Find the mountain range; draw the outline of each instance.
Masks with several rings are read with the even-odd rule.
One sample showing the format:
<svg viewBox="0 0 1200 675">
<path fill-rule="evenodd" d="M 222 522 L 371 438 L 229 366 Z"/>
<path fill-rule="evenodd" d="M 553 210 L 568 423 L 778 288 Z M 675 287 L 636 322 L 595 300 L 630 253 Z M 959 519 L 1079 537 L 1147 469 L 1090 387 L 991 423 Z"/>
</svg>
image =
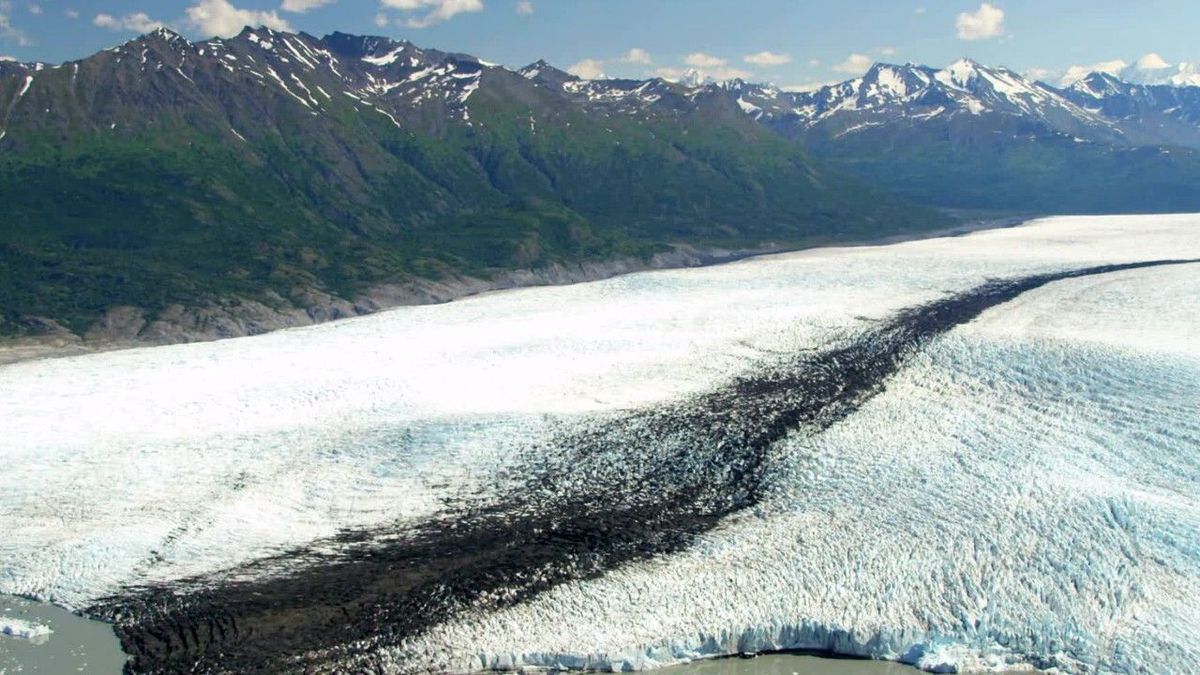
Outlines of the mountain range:
<svg viewBox="0 0 1200 675">
<path fill-rule="evenodd" d="M 6 205 L 0 229 L 0 331 L 163 341 L 232 335 L 367 312 L 394 303 L 444 298 L 521 270 L 556 270 L 553 281 L 598 274 L 615 259 L 622 270 L 656 264 L 653 257 L 688 251 L 776 248 L 871 238 L 947 226 L 944 207 L 1047 213 L 1200 210 L 1200 87 L 1134 85 L 1099 73 L 1062 89 L 965 60 L 939 70 L 922 66 L 877 64 L 862 77 L 807 93 L 743 81 L 583 80 L 541 61 L 518 70 L 385 38 L 334 34 L 323 37 L 247 28 L 234 38 L 192 42 L 164 28 L 80 61 L 54 65 L 0 62 L 0 199 Z"/>
<path fill-rule="evenodd" d="M 1100 213 L 1190 211 L 1200 208 L 1200 191 L 1195 188 L 1200 172 L 1200 87 L 1133 85 L 1096 72 L 1067 88 L 1057 88 L 1003 68 L 990 68 L 964 58 L 941 70 L 918 65 L 876 64 L 861 77 L 811 92 L 788 93 L 773 87 L 740 83 L 727 84 L 747 113 L 785 137 L 795 139 L 829 164 L 923 204 L 965 208 L 1025 209 L 1048 213 Z"/>
</svg>

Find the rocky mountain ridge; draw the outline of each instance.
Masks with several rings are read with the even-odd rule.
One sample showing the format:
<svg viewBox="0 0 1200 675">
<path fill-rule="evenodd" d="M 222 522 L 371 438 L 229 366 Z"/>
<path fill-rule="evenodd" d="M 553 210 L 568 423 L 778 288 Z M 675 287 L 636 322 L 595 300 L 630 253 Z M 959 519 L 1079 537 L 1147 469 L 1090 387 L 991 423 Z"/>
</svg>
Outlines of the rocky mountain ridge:
<svg viewBox="0 0 1200 675">
<path fill-rule="evenodd" d="M 25 334 L 55 325 L 76 336 L 112 333 L 132 306 L 147 326 L 210 308 L 268 307 L 275 314 L 326 318 L 377 288 L 465 279 L 496 280 L 520 270 L 540 271 L 636 260 L 643 266 L 683 245 L 708 249 L 751 249 L 864 239 L 942 227 L 947 218 L 827 169 L 802 149 L 750 119 L 721 91 L 656 81 L 598 86 L 567 76 L 556 84 L 483 61 L 392 39 L 334 34 L 324 37 L 248 28 L 233 38 L 194 42 L 162 29 L 82 60 L 51 66 L 8 65 L 0 83 L 0 195 L 7 217 L 0 229 L 0 334 Z"/>
</svg>

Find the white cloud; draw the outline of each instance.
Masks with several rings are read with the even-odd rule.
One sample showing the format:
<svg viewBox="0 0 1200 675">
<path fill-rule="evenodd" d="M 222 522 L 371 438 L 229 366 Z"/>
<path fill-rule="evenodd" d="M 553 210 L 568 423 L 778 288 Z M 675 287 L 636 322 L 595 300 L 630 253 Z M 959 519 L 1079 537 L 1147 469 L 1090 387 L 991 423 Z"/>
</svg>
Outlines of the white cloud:
<svg viewBox="0 0 1200 675">
<path fill-rule="evenodd" d="M 668 81 L 677 81 L 695 78 L 700 81 L 711 79 L 717 81 L 737 79 L 746 79 L 752 76 L 750 72 L 735 67 L 723 66 L 718 66 L 713 68 L 696 68 L 662 67 L 655 69 L 654 75 Z"/>
<path fill-rule="evenodd" d="M 1030 80 L 1046 81 L 1053 77 L 1057 72 L 1050 69 L 1039 67 L 1033 67 L 1021 73 L 1024 77 Z"/>
<path fill-rule="evenodd" d="M 745 56 L 743 60 L 748 63 L 759 66 L 776 66 L 786 64 L 791 62 L 791 56 L 787 54 L 781 54 L 768 51 L 763 51 L 758 53 Z"/>
<path fill-rule="evenodd" d="M 963 12 L 958 15 L 956 21 L 957 38 L 964 40 L 977 40 L 993 38 L 1003 35 L 1005 14 L 1003 10 L 985 1 L 975 12 Z"/>
<path fill-rule="evenodd" d="M 878 51 L 881 55 L 888 56 L 894 56 L 897 52 L 896 48 L 889 46 L 883 46 Z"/>
<path fill-rule="evenodd" d="M 0 11 L 0 39 L 11 41 L 15 42 L 18 46 L 29 46 L 31 42 L 27 35 L 21 30 L 12 25 L 8 15 L 2 11 Z M 6 10 L 11 6 L 9 3 L 0 4 L 0 10 Z"/>
<path fill-rule="evenodd" d="M 304 13 L 317 8 L 336 2 L 336 0 L 283 0 L 281 8 L 284 11 L 299 13 Z"/>
<path fill-rule="evenodd" d="M 265 26 L 274 30 L 291 31 L 290 25 L 274 11 L 247 10 L 235 7 L 227 0 L 201 0 L 186 9 L 186 19 L 189 24 L 204 34 L 225 37 L 236 35 L 246 26 Z"/>
<path fill-rule="evenodd" d="M 408 13 L 423 12 L 421 16 L 412 17 L 406 21 L 406 25 L 412 28 L 423 28 L 449 20 L 460 14 L 479 12 L 484 9 L 483 0 L 380 0 L 383 7 L 400 10 Z"/>
<path fill-rule="evenodd" d="M 16 57 L 14 57 L 6 55 L 0 55 L 0 61 L 8 61 L 13 62 L 17 61 Z"/>
<path fill-rule="evenodd" d="M 386 14 L 381 13 L 377 13 L 373 21 L 375 25 L 380 28 L 388 27 L 390 21 Z"/>
<path fill-rule="evenodd" d="M 639 48 L 631 48 L 621 59 L 622 62 L 636 64 L 650 64 L 652 60 L 651 56 L 646 50 Z"/>
<path fill-rule="evenodd" d="M 574 64 L 567 69 L 567 72 L 587 80 L 600 79 L 604 77 L 603 67 L 605 63 L 601 60 L 595 59 L 585 59 Z"/>
<path fill-rule="evenodd" d="M 603 72 L 606 65 L 615 62 L 646 65 L 652 62 L 651 56 L 646 50 L 639 48 L 632 48 L 619 58 L 609 59 L 599 59 L 591 58 L 582 60 L 567 68 L 568 72 L 584 79 L 601 79 L 608 76 Z"/>
<path fill-rule="evenodd" d="M 68 8 L 64 10 L 64 14 L 68 19 L 76 20 L 80 18 L 80 14 L 77 10 Z"/>
<path fill-rule="evenodd" d="M 515 10 L 517 14 L 524 16 L 529 16 L 534 14 L 534 7 L 533 3 L 527 0 L 522 0 L 516 4 Z"/>
<path fill-rule="evenodd" d="M 675 81 L 680 79 L 686 74 L 693 71 L 688 69 L 673 67 L 661 67 L 654 70 L 654 76 L 670 81 Z"/>
<path fill-rule="evenodd" d="M 163 23 L 153 19 L 143 12 L 138 12 L 118 18 L 111 15 L 102 13 L 95 16 L 92 22 L 95 26 L 118 31 L 123 30 L 144 33 L 164 27 Z"/>
<path fill-rule="evenodd" d="M 722 67 L 706 71 L 704 74 L 712 77 L 717 80 L 746 79 L 750 78 L 752 74 L 748 71 L 734 67 Z"/>
<path fill-rule="evenodd" d="M 821 65 L 821 61 L 819 59 L 813 58 L 808 61 L 808 66 L 813 67 L 817 67 Z"/>
<path fill-rule="evenodd" d="M 873 60 L 865 54 L 853 53 L 842 62 L 832 67 L 834 71 L 857 76 L 866 72 L 873 64 Z"/>
<path fill-rule="evenodd" d="M 26 6 L 30 14 L 37 15 L 42 15 L 43 11 L 42 7 L 38 4 L 34 3 L 31 3 Z"/>
<path fill-rule="evenodd" d="M 699 52 L 686 55 L 685 60 L 685 64 L 698 68 L 718 68 L 727 66 L 727 60 Z"/>
<path fill-rule="evenodd" d="M 781 87 L 784 91 L 804 93 L 813 91 L 839 83 L 835 81 L 813 81 L 804 83 L 787 85 Z"/>
<path fill-rule="evenodd" d="M 927 8 L 923 6 L 918 7 L 914 9 L 914 14 L 918 15 L 922 15 L 926 13 L 927 12 Z"/>
<path fill-rule="evenodd" d="M 1104 61 L 1090 64 L 1078 65 L 1073 65 L 1067 68 L 1060 80 L 1061 86 L 1066 86 L 1074 83 L 1082 79 L 1091 73 L 1096 72 L 1101 72 L 1110 74 L 1116 76 L 1120 76 L 1121 72 L 1127 68 L 1129 64 L 1123 60 L 1117 59 L 1116 60 Z"/>
<path fill-rule="evenodd" d="M 1157 53 L 1149 53 L 1144 55 L 1135 62 L 1135 67 L 1139 70 L 1143 71 L 1152 70 L 1159 70 L 1172 67 L 1166 60 Z"/>
<path fill-rule="evenodd" d="M 1198 70 L 1196 66 L 1187 63 L 1174 65 L 1165 60 L 1160 54 L 1151 52 L 1144 55 L 1131 64 L 1121 59 L 1115 59 L 1086 64 L 1078 64 L 1072 65 L 1062 72 L 1061 77 L 1058 81 L 1061 86 L 1068 86 L 1077 82 L 1094 72 L 1105 73 L 1129 82 L 1144 84 L 1189 84 L 1200 80 L 1190 75 Z"/>
</svg>

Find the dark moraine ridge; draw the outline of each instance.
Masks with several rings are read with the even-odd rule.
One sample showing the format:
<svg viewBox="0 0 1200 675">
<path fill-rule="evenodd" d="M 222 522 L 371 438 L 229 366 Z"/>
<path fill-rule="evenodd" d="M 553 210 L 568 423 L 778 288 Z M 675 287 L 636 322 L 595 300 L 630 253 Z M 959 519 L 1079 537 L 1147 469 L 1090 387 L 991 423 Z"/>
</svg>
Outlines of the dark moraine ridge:
<svg viewBox="0 0 1200 675">
<path fill-rule="evenodd" d="M 777 441 L 795 431 L 815 433 L 843 419 L 880 391 L 911 355 L 938 336 L 1023 293 L 1058 280 L 1200 260 L 1165 260 L 1092 267 L 988 282 L 973 289 L 901 311 L 875 328 L 828 350 L 787 356 L 712 391 L 669 404 L 607 415 L 584 431 L 567 431 L 529 447 L 517 463 L 521 470 L 496 484 L 519 486 L 491 496 L 471 496 L 447 506 L 443 514 L 420 525 L 348 533 L 335 540 L 163 588 L 137 588 L 97 604 L 88 613 L 113 620 L 124 649 L 133 657 L 127 670 L 138 673 L 290 671 L 421 672 L 429 667 L 430 650 L 451 653 L 453 645 L 424 645 L 408 659 L 409 648 L 427 629 L 466 611 L 485 611 L 517 604 L 559 584 L 595 577 L 619 566 L 684 549 L 726 516 L 760 503 L 773 467 L 782 458 L 773 451 Z"/>
</svg>

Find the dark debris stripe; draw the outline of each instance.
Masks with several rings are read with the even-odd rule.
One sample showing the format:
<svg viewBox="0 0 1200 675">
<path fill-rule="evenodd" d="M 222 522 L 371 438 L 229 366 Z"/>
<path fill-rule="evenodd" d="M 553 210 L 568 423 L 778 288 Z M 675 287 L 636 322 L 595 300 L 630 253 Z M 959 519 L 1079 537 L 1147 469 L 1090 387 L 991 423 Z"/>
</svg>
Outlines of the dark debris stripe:
<svg viewBox="0 0 1200 675">
<path fill-rule="evenodd" d="M 132 656 L 127 670 L 138 673 L 301 672 L 385 672 L 426 670 L 428 643 L 406 660 L 406 650 L 429 629 L 466 612 L 491 611 L 520 603 L 561 584 L 597 577 L 616 567 L 683 550 L 726 517 L 760 503 L 778 457 L 777 441 L 796 431 L 818 432 L 845 418 L 882 390 L 907 359 L 934 338 L 1023 293 L 1055 281 L 1119 271 L 1198 262 L 1194 260 L 1163 260 L 1094 267 L 987 282 L 973 289 L 901 311 L 874 328 L 834 348 L 784 358 L 706 394 L 604 417 L 586 430 L 564 433 L 530 445 L 518 463 L 521 476 L 498 496 L 466 501 L 419 525 L 355 532 L 303 549 L 161 588 L 139 588 L 97 604 L 88 613 L 114 620 L 123 649 Z M 399 656 L 382 660 L 377 649 L 387 648 Z M 441 645 L 433 649 L 450 654 L 456 646 Z"/>
</svg>

